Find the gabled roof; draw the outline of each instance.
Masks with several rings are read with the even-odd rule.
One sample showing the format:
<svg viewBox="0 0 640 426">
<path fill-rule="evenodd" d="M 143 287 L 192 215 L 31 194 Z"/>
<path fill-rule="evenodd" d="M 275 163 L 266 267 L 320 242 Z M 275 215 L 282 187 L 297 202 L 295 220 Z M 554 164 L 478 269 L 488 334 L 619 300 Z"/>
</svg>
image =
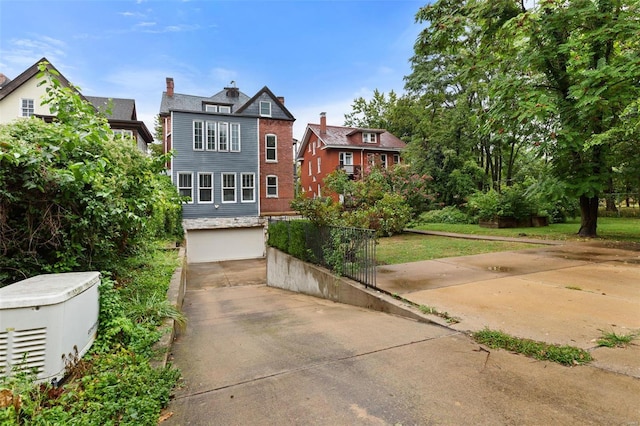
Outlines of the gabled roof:
<svg viewBox="0 0 640 426">
<path fill-rule="evenodd" d="M 90 96 L 86 96 L 86 99 L 99 111 L 106 115 L 107 119 L 124 120 L 137 120 L 137 117 L 134 99 L 113 98 Z M 110 106 L 111 110 L 109 114 L 106 113 Z"/>
<path fill-rule="evenodd" d="M 65 86 L 70 87 L 75 87 L 44 57 L 43 57 L 15 78 L 0 88 L 0 101 L 39 73 L 38 65 L 43 61 L 48 63 L 48 68 L 60 74 L 57 77 L 60 82 Z"/>
<path fill-rule="evenodd" d="M 249 106 L 255 102 L 262 94 L 267 94 L 282 110 L 289 119 L 295 120 L 294 116 L 293 116 L 280 100 L 273 93 L 267 86 L 265 86 L 259 91 L 240 108 L 235 112 L 241 113 Z"/>
<path fill-rule="evenodd" d="M 333 126 L 327 125 L 325 133 L 321 134 L 320 130 L 321 124 L 308 124 L 305 130 L 296 160 L 301 160 L 308 144 L 312 134 L 316 135 L 318 139 L 323 145 L 322 149 L 343 148 L 362 149 L 370 151 L 390 151 L 401 152 L 407 144 L 391 133 L 383 129 L 379 129 L 357 128 L 341 126 Z M 378 141 L 374 144 L 354 141 L 349 137 L 355 134 L 362 133 L 378 133 Z"/>
</svg>

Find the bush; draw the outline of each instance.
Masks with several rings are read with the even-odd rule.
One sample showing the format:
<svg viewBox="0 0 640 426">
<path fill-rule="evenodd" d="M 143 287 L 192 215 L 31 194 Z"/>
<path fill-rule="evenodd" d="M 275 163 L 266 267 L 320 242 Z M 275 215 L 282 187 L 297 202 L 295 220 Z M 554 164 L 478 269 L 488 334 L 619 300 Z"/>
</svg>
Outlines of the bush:
<svg viewBox="0 0 640 426">
<path fill-rule="evenodd" d="M 475 222 L 466 213 L 453 206 L 448 206 L 437 210 L 433 210 L 422 213 L 416 221 L 418 223 L 437 223 L 460 224 L 469 224 Z"/>
<path fill-rule="evenodd" d="M 151 158 L 140 152 L 130 140 L 115 138 L 105 118 L 100 116 L 70 88 L 64 87 L 51 76 L 46 101 L 57 118 L 54 123 L 46 123 L 36 118 L 18 120 L 0 127 L 0 254 L 0 286 L 43 273 L 110 269 L 119 259 L 155 237 L 169 235 L 182 239 L 179 216 L 181 209 L 176 189 L 161 174 L 166 158 Z"/>
</svg>

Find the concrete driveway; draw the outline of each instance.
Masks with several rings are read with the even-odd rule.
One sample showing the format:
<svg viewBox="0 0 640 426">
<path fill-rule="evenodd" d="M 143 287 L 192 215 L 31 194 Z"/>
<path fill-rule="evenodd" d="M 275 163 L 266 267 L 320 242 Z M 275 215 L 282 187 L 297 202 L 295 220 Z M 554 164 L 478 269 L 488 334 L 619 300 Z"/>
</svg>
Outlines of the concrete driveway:
<svg viewBox="0 0 640 426">
<path fill-rule="evenodd" d="M 179 334 L 173 345 L 173 363 L 182 370 L 184 379 L 165 413 L 167 425 L 386 425 L 467 424 L 640 424 L 640 380 L 591 365 L 571 368 L 534 360 L 503 351 L 487 351 L 459 330 L 423 323 L 264 286 L 264 261 L 239 261 L 189 266 L 184 311 L 189 321 L 187 328 Z"/>
</svg>

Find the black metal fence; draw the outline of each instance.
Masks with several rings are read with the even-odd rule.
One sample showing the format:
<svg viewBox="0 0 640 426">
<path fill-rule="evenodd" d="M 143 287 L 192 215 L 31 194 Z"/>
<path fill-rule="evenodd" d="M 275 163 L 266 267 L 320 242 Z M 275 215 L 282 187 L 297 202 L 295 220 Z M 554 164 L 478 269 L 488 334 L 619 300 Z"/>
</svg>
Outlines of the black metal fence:
<svg viewBox="0 0 640 426">
<path fill-rule="evenodd" d="M 280 220 L 270 217 L 269 224 L 270 230 L 274 222 L 286 223 L 287 233 L 286 244 L 281 237 L 279 242 L 273 241 L 270 234 L 270 240 L 272 245 L 296 257 L 326 267 L 338 275 L 348 277 L 370 287 L 376 287 L 376 266 L 375 257 L 376 241 L 375 230 L 348 227 L 322 226 L 318 227 L 307 221 L 295 220 Z"/>
</svg>

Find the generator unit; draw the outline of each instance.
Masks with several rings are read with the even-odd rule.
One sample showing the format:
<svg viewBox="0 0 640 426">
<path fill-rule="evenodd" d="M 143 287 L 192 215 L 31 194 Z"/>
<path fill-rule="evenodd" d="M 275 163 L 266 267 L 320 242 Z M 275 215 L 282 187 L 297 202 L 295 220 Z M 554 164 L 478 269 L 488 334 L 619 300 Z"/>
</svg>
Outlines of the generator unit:
<svg viewBox="0 0 640 426">
<path fill-rule="evenodd" d="M 96 338 L 98 325 L 99 301 L 98 287 L 100 282 L 100 272 L 76 272 L 40 275 L 0 288 L 0 376 L 11 376 L 17 371 L 29 370 L 36 373 L 36 381 L 41 382 L 47 381 L 55 384 L 64 377 L 67 366 L 73 365 L 90 347 Z"/>
</svg>

